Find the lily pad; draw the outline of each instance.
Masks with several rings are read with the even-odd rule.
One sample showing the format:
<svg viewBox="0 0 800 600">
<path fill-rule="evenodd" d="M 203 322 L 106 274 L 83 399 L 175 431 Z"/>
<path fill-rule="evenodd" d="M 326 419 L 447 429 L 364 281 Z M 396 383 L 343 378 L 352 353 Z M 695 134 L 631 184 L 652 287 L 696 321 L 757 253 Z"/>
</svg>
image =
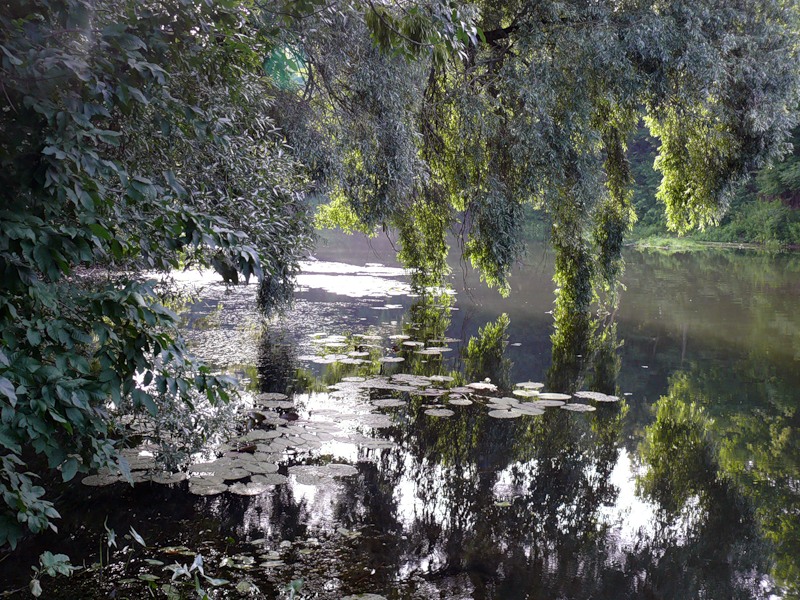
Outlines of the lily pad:
<svg viewBox="0 0 800 600">
<path fill-rule="evenodd" d="M 500 419 L 506 419 L 517 418 L 523 414 L 519 411 L 514 409 L 510 409 L 506 410 L 491 410 L 488 414 L 490 417 Z"/>
<path fill-rule="evenodd" d="M 260 495 L 270 490 L 272 486 L 258 482 L 252 482 L 247 484 L 237 483 L 229 486 L 229 491 L 234 494 L 246 496 L 253 496 Z"/>
<path fill-rule="evenodd" d="M 249 477 L 251 474 L 250 472 L 244 469 L 240 468 L 230 468 L 228 469 L 221 469 L 218 474 L 222 476 L 225 481 L 235 481 Z"/>
<path fill-rule="evenodd" d="M 221 494 L 228 490 L 228 486 L 224 484 L 219 484 L 207 485 L 203 484 L 199 481 L 196 482 L 192 481 L 189 486 L 189 492 L 196 495 L 205 496 L 212 496 Z"/>
<path fill-rule="evenodd" d="M 572 397 L 570 394 L 547 392 L 539 394 L 539 399 L 544 400 L 555 400 L 564 401 L 568 400 Z"/>
<path fill-rule="evenodd" d="M 454 387 L 447 390 L 451 393 L 466 394 L 472 394 L 476 391 L 470 387 L 460 386 L 458 387 Z"/>
<path fill-rule="evenodd" d="M 174 473 L 170 472 L 158 472 L 160 473 L 155 473 L 150 476 L 150 480 L 156 483 L 164 485 L 169 485 L 179 483 L 187 479 L 189 474 L 181 472 Z"/>
<path fill-rule="evenodd" d="M 377 407 L 382 408 L 401 407 L 406 405 L 406 402 L 398 399 L 389 398 L 387 399 L 381 399 L 373 400 L 372 404 Z"/>
<path fill-rule="evenodd" d="M 459 406 L 467 406 L 473 404 L 471 400 L 461 397 L 452 397 L 448 399 L 448 404 Z"/>
<path fill-rule="evenodd" d="M 428 388 L 429 389 L 420 390 L 415 392 L 415 395 L 426 397 L 438 397 L 444 395 L 448 391 L 440 389 Z"/>
<path fill-rule="evenodd" d="M 271 439 L 280 437 L 283 431 L 273 430 L 268 431 L 259 429 L 254 429 L 239 438 L 239 440 L 247 442 L 251 441 Z"/>
<path fill-rule="evenodd" d="M 444 408 L 435 408 L 431 409 L 425 410 L 425 414 L 430 416 L 437 417 L 450 417 L 454 415 L 454 411 Z"/>
<path fill-rule="evenodd" d="M 516 387 L 524 389 L 537 390 L 541 389 L 545 386 L 543 383 L 530 381 L 516 383 Z"/>
<path fill-rule="evenodd" d="M 536 400 L 527 404 L 540 408 L 551 408 L 563 406 L 565 402 L 561 400 L 540 400 Z"/>
<path fill-rule="evenodd" d="M 249 462 L 242 465 L 242 468 L 255 475 L 258 474 L 268 474 L 277 473 L 278 467 L 276 464 L 267 462 Z"/>
<path fill-rule="evenodd" d="M 261 401 L 277 401 L 286 400 L 289 398 L 286 394 L 274 392 L 269 392 L 265 393 L 262 393 L 256 396 L 256 400 Z"/>
<path fill-rule="evenodd" d="M 517 396 L 524 397 L 535 397 L 539 396 L 539 392 L 535 390 L 531 389 L 519 388 L 520 389 L 515 389 L 512 393 Z"/>
<path fill-rule="evenodd" d="M 579 391 L 574 394 L 575 397 L 585 399 L 594 400 L 598 402 L 605 402 L 610 403 L 617 402 L 621 399 L 617 396 L 613 395 L 608 395 L 600 392 L 588 391 Z"/>
<path fill-rule="evenodd" d="M 502 397 L 500 398 L 492 398 L 491 403 L 499 405 L 508 406 L 515 406 L 521 403 L 517 399 L 509 397 Z"/>
<path fill-rule="evenodd" d="M 486 381 L 480 382 L 475 382 L 467 384 L 467 387 L 471 388 L 475 390 L 495 391 L 498 389 L 496 385 Z"/>
<path fill-rule="evenodd" d="M 251 483 L 256 483 L 267 486 L 281 485 L 287 483 L 289 479 L 285 476 L 277 473 L 272 473 L 270 474 L 256 474 L 251 477 Z"/>
<path fill-rule="evenodd" d="M 82 484 L 93 487 L 100 487 L 110 485 L 124 480 L 120 476 L 107 473 L 99 473 L 95 475 L 90 475 L 82 479 Z"/>
<path fill-rule="evenodd" d="M 387 600 L 387 598 L 383 596 L 375 594 L 369 593 L 359 594 L 345 596 L 340 600 Z"/>
<path fill-rule="evenodd" d="M 290 409 L 294 407 L 294 402 L 287 400 L 266 400 L 262 401 L 260 400 L 256 402 L 259 407 L 271 409 Z"/>
<path fill-rule="evenodd" d="M 431 380 L 427 377 L 401 373 L 392 376 L 391 380 L 394 382 L 398 382 L 419 387 L 427 386 L 431 384 Z"/>
<path fill-rule="evenodd" d="M 401 357 L 382 357 L 378 359 L 378 362 L 385 363 L 397 363 L 405 361 L 405 358 Z"/>
<path fill-rule="evenodd" d="M 528 404 L 521 404 L 513 408 L 517 411 L 525 415 L 536 416 L 544 415 L 544 410 L 535 406 L 532 406 Z"/>
<path fill-rule="evenodd" d="M 575 412 L 592 412 L 596 410 L 595 407 L 587 404 L 577 403 L 572 403 L 570 404 L 566 404 L 560 407 L 561 409 L 570 411 Z"/>
<path fill-rule="evenodd" d="M 383 414 L 368 414 L 360 417 L 360 422 L 363 424 L 373 428 L 384 428 L 393 426 L 394 422 L 391 417 L 391 416 Z"/>
</svg>

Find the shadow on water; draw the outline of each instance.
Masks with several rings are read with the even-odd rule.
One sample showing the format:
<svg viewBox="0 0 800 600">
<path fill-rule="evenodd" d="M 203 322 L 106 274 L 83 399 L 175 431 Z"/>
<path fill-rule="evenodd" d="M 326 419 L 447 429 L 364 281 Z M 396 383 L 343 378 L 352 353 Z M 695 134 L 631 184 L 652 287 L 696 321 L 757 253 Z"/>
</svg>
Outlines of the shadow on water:
<svg viewBox="0 0 800 600">
<path fill-rule="evenodd" d="M 798 597 L 800 521 L 796 349 L 800 324 L 791 307 L 799 271 L 741 258 L 694 258 L 639 255 L 630 258 L 619 310 L 592 316 L 588 325 L 558 336 L 571 324 L 557 322 L 549 364 L 540 359 L 537 345 L 512 346 L 534 322 L 540 328 L 548 305 L 499 300 L 491 306 L 446 289 L 415 296 L 386 293 L 402 276 L 371 273 L 374 296 L 359 298 L 321 291 L 323 265 L 312 266 L 294 310 L 260 331 L 248 368 L 255 382 L 246 410 L 266 415 L 252 423 L 257 454 L 267 454 L 287 480 L 251 497 L 228 492 L 206 497 L 190 494 L 188 484 L 65 488 L 60 532 L 38 539 L 0 563 L 1 578 L 9 588 L 25 585 L 30 563 L 43 548 L 66 553 L 89 568 L 105 545 L 103 521 L 120 534 L 102 583 L 96 566 L 65 579 L 43 581 L 48 598 L 147 598 L 150 573 L 154 595 L 163 597 L 171 574 L 162 567 L 203 555 L 207 574 L 232 581 L 216 590 L 219 598 L 246 597 L 232 586 L 249 581 L 251 597 L 289 598 L 288 583 L 303 580 L 295 598 L 335 599 L 367 591 L 390 599 L 713 598 Z M 536 394 L 520 395 L 522 379 L 544 379 L 542 392 L 589 390 L 623 398 L 615 403 L 572 397 L 567 403 L 589 405 L 591 413 L 537 405 Z M 132 525 L 149 544 L 145 550 L 122 536 Z M 288 394 L 288 404 L 257 404 L 269 394 Z M 549 280 L 546 275 L 516 285 L 533 287 Z M 185 598 L 193 594 L 191 581 L 180 588 Z"/>
</svg>

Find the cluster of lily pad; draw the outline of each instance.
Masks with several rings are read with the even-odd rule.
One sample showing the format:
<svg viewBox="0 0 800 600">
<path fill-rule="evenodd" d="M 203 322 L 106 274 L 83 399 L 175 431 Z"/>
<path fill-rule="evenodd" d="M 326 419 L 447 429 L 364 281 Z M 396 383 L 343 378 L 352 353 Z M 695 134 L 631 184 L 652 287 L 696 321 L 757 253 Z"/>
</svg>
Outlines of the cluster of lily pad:
<svg viewBox="0 0 800 600">
<path fill-rule="evenodd" d="M 390 376 L 358 377 L 349 377 L 330 387 L 334 395 L 348 396 L 371 391 L 404 392 L 410 396 L 425 397 L 444 402 L 423 405 L 425 415 L 433 417 L 451 417 L 456 413 L 451 407 L 472 405 L 476 401 L 485 403 L 491 418 L 515 418 L 525 415 L 534 416 L 543 415 L 546 408 L 559 408 L 573 412 L 593 412 L 597 407 L 585 402 L 567 402 L 574 398 L 599 402 L 618 402 L 618 397 L 595 392 L 586 391 L 569 394 L 541 391 L 545 384 L 534 382 L 524 382 L 517 384 L 512 397 L 498 397 L 485 395 L 498 392 L 497 386 L 487 380 L 470 383 L 465 386 L 441 387 L 454 381 L 452 377 L 440 375 L 426 376 L 399 373 Z M 377 409 L 404 407 L 408 402 L 401 397 L 394 396 L 383 398 L 373 398 L 368 401 Z"/>
<path fill-rule="evenodd" d="M 620 398 L 594 391 L 581 391 L 571 395 L 542 391 L 544 384 L 530 381 L 516 384 L 511 396 L 500 396 L 497 386 L 488 380 L 453 386 L 455 378 L 444 375 L 427 376 L 397 373 L 367 377 L 346 377 L 329 388 L 329 398 L 353 398 L 368 404 L 369 410 L 351 413 L 329 408 L 330 416 L 316 410 L 316 419 L 293 424 L 285 418 L 288 413 L 297 419 L 295 403 L 285 394 L 270 392 L 256 396 L 249 414 L 254 427 L 222 448 L 223 454 L 211 460 L 191 464 L 186 472 L 170 473 L 159 470 L 151 453 L 125 451 L 133 482 L 148 481 L 170 484 L 188 480 L 188 490 L 195 494 L 207 496 L 228 492 L 245 496 L 260 495 L 289 482 L 290 476 L 304 484 L 321 485 L 335 477 L 347 477 L 357 474 L 357 469 L 349 464 L 295 465 L 281 471 L 279 464 L 288 455 L 318 449 L 331 440 L 355 445 L 368 449 L 390 448 L 394 444 L 389 440 L 364 434 L 358 430 L 342 431 L 342 423 L 352 421 L 359 427 L 378 429 L 396 426 L 395 418 L 380 411 L 406 406 L 411 397 L 424 398 L 422 407 L 426 416 L 434 418 L 454 417 L 458 408 L 478 402 L 485 405 L 491 418 L 505 419 L 541 415 L 550 407 L 576 412 L 590 412 L 597 409 L 592 403 L 616 403 Z M 121 475 L 105 471 L 83 479 L 86 485 L 106 485 L 124 480 Z M 326 344 L 340 343 L 340 337 L 328 336 Z M 387 393 L 385 397 L 377 397 L 382 391 Z"/>
<path fill-rule="evenodd" d="M 317 350 L 316 354 L 299 355 L 298 360 L 320 364 L 329 364 L 336 363 L 358 365 L 371 363 L 373 358 L 381 363 L 401 363 L 407 359 L 400 353 L 408 352 L 421 356 L 436 357 L 454 350 L 446 344 L 459 341 L 453 338 L 433 339 L 426 342 L 414 340 L 408 334 L 392 334 L 387 337 L 371 334 L 353 334 L 349 337 L 342 335 L 327 335 L 323 333 L 316 333 L 310 337 Z M 380 343 L 387 338 L 391 347 L 385 347 Z"/>
</svg>

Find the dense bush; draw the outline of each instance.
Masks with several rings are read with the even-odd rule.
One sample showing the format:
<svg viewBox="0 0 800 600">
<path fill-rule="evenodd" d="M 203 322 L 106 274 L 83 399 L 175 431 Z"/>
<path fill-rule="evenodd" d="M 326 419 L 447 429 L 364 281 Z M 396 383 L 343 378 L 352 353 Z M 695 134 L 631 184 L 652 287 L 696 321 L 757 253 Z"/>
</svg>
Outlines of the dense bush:
<svg viewBox="0 0 800 600">
<path fill-rule="evenodd" d="M 268 84 L 260 71 L 265 41 L 256 32 L 251 15 L 240 2 L 150 2 L 135 0 L 16 0 L 0 9 L 0 262 L 0 414 L 0 495 L 0 544 L 14 544 L 24 532 L 46 529 L 58 515 L 33 471 L 57 469 L 65 481 L 101 466 L 127 471 L 118 453 L 123 435 L 116 418 L 122 408 L 154 414 L 177 403 L 226 400 L 229 380 L 214 375 L 190 356 L 176 330 L 176 315 L 164 307 L 163 288 L 148 280 L 145 269 L 155 273 L 188 266 L 226 265 L 245 278 L 289 279 L 309 238 L 309 223 L 298 193 L 304 181 L 266 114 Z"/>
</svg>

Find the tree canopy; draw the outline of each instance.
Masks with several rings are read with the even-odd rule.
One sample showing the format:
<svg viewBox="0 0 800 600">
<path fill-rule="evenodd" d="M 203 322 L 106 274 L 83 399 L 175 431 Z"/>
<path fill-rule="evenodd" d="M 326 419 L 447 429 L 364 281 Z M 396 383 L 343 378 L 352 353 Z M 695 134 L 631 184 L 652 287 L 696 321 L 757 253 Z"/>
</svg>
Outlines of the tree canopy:
<svg viewBox="0 0 800 600">
<path fill-rule="evenodd" d="M 522 204 L 531 204 L 549 210 L 555 223 L 552 238 L 557 250 L 576 264 L 586 261 L 601 280 L 613 280 L 623 235 L 633 219 L 630 203 L 631 179 L 625 156 L 626 141 L 643 118 L 660 145 L 656 166 L 663 178 L 658 194 L 665 206 L 670 227 L 679 231 L 711 224 L 722 215 L 737 187 L 753 169 L 784 153 L 797 102 L 797 71 L 791 66 L 796 52 L 796 11 L 786 2 L 520 2 L 459 4 L 451 21 L 460 23 L 458 52 L 444 53 L 424 25 L 442 12 L 443 3 L 333 3 L 279 31 L 284 45 L 305 59 L 305 85 L 281 96 L 277 118 L 299 155 L 332 201 L 325 214 L 365 225 L 404 223 L 421 203 L 434 203 L 465 232 L 465 252 L 490 284 L 503 285 L 511 267 L 523 250 L 520 238 Z M 590 247 L 598 248 L 599 261 L 589 260 Z"/>
</svg>

